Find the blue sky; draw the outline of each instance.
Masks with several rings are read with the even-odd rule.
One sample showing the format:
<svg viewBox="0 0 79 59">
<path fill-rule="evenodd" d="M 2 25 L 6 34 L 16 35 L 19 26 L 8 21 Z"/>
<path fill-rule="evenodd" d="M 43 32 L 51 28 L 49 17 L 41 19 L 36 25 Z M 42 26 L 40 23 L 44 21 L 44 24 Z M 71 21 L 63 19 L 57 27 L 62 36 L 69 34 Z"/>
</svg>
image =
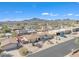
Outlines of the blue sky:
<svg viewBox="0 0 79 59">
<path fill-rule="evenodd" d="M 36 18 L 51 19 L 61 19 L 68 18 L 75 19 L 79 19 L 79 2 L 0 2 L 0 21 L 8 21 L 8 20 L 12 21 L 19 20 L 17 21 L 22 20 L 33 18 L 36 17 Z"/>
</svg>

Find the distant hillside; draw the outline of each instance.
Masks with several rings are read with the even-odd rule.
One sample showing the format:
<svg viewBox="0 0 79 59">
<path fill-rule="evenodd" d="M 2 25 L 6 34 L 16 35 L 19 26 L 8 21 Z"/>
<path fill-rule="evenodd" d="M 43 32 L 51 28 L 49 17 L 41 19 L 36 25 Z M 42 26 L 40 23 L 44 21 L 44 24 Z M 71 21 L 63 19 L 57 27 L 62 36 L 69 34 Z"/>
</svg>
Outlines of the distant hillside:
<svg viewBox="0 0 79 59">
<path fill-rule="evenodd" d="M 26 21 L 48 21 L 45 19 L 35 18 L 31 18 L 33 19 L 23 20 Z"/>
<path fill-rule="evenodd" d="M 0 22 L 0 25 L 5 24 L 14 25 L 12 24 L 23 23 L 21 24 L 25 23 L 29 23 L 32 22 L 30 23 L 35 22 L 39 22 L 37 23 L 41 22 L 44 23 L 42 22 L 47 22 L 51 23 L 52 22 L 53 23 L 62 22 L 60 23 L 65 22 L 71 22 L 76 20 L 66 19 L 64 19 L 60 20 L 62 19 L 54 20 L 50 20 L 37 18 L 31 18 L 33 19 L 29 19 L 21 21 L 10 21 Z M 77 22 L 78 22 L 78 21 L 77 20 Z"/>
</svg>

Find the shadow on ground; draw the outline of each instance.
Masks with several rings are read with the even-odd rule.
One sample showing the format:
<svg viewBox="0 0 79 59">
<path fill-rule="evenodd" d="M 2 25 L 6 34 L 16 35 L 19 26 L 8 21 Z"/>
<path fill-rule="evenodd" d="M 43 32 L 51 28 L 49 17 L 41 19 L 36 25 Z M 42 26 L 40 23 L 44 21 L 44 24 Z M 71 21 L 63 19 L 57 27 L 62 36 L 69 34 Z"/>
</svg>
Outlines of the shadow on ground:
<svg viewBox="0 0 79 59">
<path fill-rule="evenodd" d="M 17 43 L 10 43 L 6 45 L 1 48 L 5 51 L 9 51 L 18 49 L 22 47 L 21 45 L 18 47 L 17 48 Z"/>
</svg>

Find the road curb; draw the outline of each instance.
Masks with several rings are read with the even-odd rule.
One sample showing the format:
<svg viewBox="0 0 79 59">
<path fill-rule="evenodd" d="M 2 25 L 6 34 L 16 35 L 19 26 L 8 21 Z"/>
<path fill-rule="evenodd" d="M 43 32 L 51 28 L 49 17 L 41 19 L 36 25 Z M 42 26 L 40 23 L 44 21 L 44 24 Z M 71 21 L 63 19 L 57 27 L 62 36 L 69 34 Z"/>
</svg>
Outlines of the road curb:
<svg viewBox="0 0 79 59">
<path fill-rule="evenodd" d="M 67 55 L 64 57 L 69 57 L 74 54 L 78 51 L 79 51 L 79 47 L 78 49 L 76 49 L 72 51 Z"/>
<path fill-rule="evenodd" d="M 27 57 L 34 54 L 44 50 L 49 48 L 54 47 L 52 46 L 46 48 L 45 49 L 41 49 L 33 53 L 26 55 Z M 59 44 L 60 44 L 66 42 L 70 40 L 74 40 L 72 39 L 74 38 L 67 40 L 60 43 Z M 59 45 L 57 44 L 53 45 L 56 46 L 57 45 Z"/>
</svg>

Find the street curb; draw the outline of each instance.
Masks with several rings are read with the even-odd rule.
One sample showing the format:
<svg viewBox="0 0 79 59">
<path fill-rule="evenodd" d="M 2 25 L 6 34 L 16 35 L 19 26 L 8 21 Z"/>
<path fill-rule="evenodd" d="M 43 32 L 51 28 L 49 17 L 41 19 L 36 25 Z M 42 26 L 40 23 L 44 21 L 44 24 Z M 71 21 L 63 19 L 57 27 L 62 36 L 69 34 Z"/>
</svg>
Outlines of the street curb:
<svg viewBox="0 0 79 59">
<path fill-rule="evenodd" d="M 26 55 L 27 57 L 31 55 L 39 52 L 52 47 L 54 46 L 51 46 L 43 49 L 41 49 L 33 53 Z M 69 41 L 69 40 L 65 40 L 67 41 L 64 41 L 60 43 L 59 44 Z M 53 45 L 55 46 L 58 45 L 58 44 Z M 73 39 L 69 39 L 71 40 Z"/>
<path fill-rule="evenodd" d="M 78 51 L 79 51 L 79 47 L 78 49 L 76 49 L 72 51 L 67 55 L 64 57 L 69 57 L 74 54 Z"/>
</svg>

